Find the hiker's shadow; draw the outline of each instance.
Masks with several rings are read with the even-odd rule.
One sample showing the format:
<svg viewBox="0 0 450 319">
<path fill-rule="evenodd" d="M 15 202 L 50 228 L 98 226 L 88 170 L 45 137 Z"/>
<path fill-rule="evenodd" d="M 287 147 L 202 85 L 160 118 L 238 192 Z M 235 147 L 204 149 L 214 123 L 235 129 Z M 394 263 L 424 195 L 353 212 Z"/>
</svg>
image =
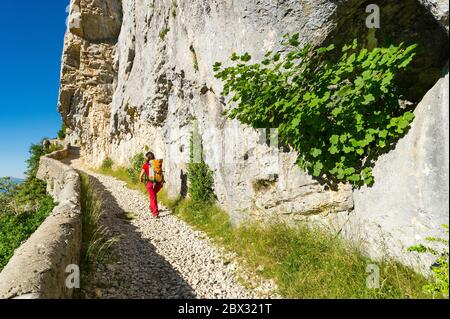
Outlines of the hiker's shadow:
<svg viewBox="0 0 450 319">
<path fill-rule="evenodd" d="M 112 247 L 112 252 L 115 257 L 119 259 L 120 264 L 112 263 L 114 270 L 107 275 L 115 278 L 108 278 L 108 280 L 118 283 L 118 298 L 143 299 L 191 299 L 196 298 L 196 294 L 190 285 L 186 282 L 178 271 L 162 256 L 158 254 L 155 247 L 148 238 L 143 238 L 138 228 L 132 224 L 129 219 L 122 218 L 128 214 L 121 208 L 112 194 L 94 177 L 90 176 L 90 183 L 97 195 L 102 201 L 102 208 L 103 212 L 102 223 L 104 226 L 108 227 L 114 236 L 120 236 L 120 241 Z M 165 217 L 171 214 L 168 210 L 161 217 Z"/>
</svg>

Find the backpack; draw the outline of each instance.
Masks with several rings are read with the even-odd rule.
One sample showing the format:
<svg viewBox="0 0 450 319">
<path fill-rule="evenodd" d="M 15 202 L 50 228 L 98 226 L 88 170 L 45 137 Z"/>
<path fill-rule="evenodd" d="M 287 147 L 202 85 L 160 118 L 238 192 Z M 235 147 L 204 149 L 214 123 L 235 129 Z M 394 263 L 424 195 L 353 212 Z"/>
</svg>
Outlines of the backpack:
<svg viewBox="0 0 450 319">
<path fill-rule="evenodd" d="M 161 183 L 164 182 L 163 165 L 163 161 L 164 160 L 160 159 L 158 160 L 154 160 L 150 161 L 149 166 L 149 172 L 148 181 L 151 182 Z"/>
</svg>

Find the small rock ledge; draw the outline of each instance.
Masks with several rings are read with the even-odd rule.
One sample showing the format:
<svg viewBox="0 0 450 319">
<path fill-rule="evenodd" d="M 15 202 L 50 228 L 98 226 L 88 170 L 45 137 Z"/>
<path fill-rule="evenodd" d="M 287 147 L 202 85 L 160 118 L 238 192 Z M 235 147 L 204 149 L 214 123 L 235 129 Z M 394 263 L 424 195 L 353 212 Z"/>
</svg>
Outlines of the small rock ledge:
<svg viewBox="0 0 450 319">
<path fill-rule="evenodd" d="M 48 191 L 58 204 L 50 215 L 29 239 L 18 248 L 10 261 L 0 274 L 0 298 L 7 299 L 55 299 L 68 298 L 72 297 L 73 289 L 66 288 L 66 278 L 70 274 L 66 272 L 66 267 L 73 264 L 79 265 L 82 235 L 81 228 L 80 183 L 78 173 L 69 166 L 59 162 L 70 155 L 70 147 L 63 150 L 58 151 L 41 158 L 37 177 L 47 182 Z"/>
</svg>

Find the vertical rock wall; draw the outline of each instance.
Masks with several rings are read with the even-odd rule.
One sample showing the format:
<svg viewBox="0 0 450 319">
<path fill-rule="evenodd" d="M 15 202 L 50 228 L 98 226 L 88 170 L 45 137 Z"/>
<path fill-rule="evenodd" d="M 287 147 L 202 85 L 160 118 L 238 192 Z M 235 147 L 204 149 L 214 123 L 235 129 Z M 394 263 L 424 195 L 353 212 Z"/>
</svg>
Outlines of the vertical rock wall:
<svg viewBox="0 0 450 319">
<path fill-rule="evenodd" d="M 372 251 L 372 255 L 382 256 L 388 253 L 400 259 L 409 246 L 424 242 L 427 236 L 444 236 L 441 225 L 448 224 L 449 215 L 449 81 L 448 71 L 427 94 L 419 104 L 415 111 L 416 118 L 409 133 L 399 142 L 394 150 L 380 157 L 374 170 L 376 181 L 375 185 L 370 188 L 364 187 L 354 193 L 355 210 L 350 219 L 353 229 L 359 228 L 364 238 L 364 242 L 368 249 Z M 410 263 L 414 263 L 413 256 L 406 257 Z"/>
<path fill-rule="evenodd" d="M 148 147 L 165 160 L 169 191 L 174 196 L 182 193 L 186 186 L 186 163 L 189 157 L 189 142 L 193 118 L 198 123 L 206 153 L 206 161 L 214 172 L 215 188 L 220 204 L 228 211 L 235 223 L 247 218 L 263 219 L 276 217 L 286 220 L 314 219 L 336 221 L 352 219 L 362 221 L 367 220 L 392 235 L 391 247 L 396 255 L 401 255 L 402 245 L 410 242 L 414 232 L 407 231 L 402 227 L 436 198 L 445 203 L 445 188 L 441 182 L 448 179 L 448 168 L 440 162 L 449 151 L 444 146 L 446 130 L 434 134 L 427 123 L 441 123 L 448 128 L 448 118 L 443 115 L 444 106 L 430 110 L 426 99 L 417 109 L 417 118 L 414 128 L 396 150 L 382 158 L 376 169 L 377 185 L 372 189 L 365 189 L 355 192 L 355 211 L 352 188 L 343 185 L 338 191 L 329 191 L 295 165 L 296 154 L 284 149 L 276 150 L 265 145 L 265 134 L 225 119 L 221 112 L 230 106 L 221 97 L 222 84 L 214 77 L 212 66 L 216 61 L 227 61 L 232 52 L 248 52 L 258 61 L 267 50 L 278 49 L 280 38 L 286 33 L 300 32 L 302 43 L 350 42 L 352 34 L 356 34 L 364 44 L 374 43 L 387 44 L 391 41 L 420 41 L 427 48 L 412 76 L 406 76 L 405 87 L 409 80 L 417 78 L 418 100 L 435 84 L 448 60 L 448 37 L 448 4 L 435 0 L 375 1 L 353 0 L 206 0 L 111 0 L 99 1 L 73 0 L 70 19 L 73 23 L 65 39 L 59 109 L 69 129 L 69 138 L 73 144 L 81 144 L 82 154 L 91 165 L 98 165 L 109 155 L 117 164 L 125 165 L 133 155 Z M 377 3 L 389 28 L 373 32 L 365 28 L 366 6 L 370 3 Z M 449 212 L 435 205 L 433 209 L 426 209 L 425 229 L 434 229 Z M 429 94 L 434 102 L 441 93 L 440 87 L 448 82 L 448 77 L 442 79 Z M 435 172 L 447 169 L 447 174 L 424 175 L 420 172 L 426 167 Z M 415 173 L 416 179 L 408 181 L 406 167 Z M 393 184 L 387 177 L 391 171 L 398 173 Z M 369 246 L 380 242 L 379 237 L 362 234 L 373 239 Z M 423 145 L 431 142 L 439 151 Z M 439 196 L 433 197 L 437 189 L 443 189 Z M 407 199 L 425 197 L 421 202 Z M 420 183 L 420 187 L 410 187 L 411 183 Z M 376 232 L 371 228 L 364 231 L 371 234 Z"/>
</svg>

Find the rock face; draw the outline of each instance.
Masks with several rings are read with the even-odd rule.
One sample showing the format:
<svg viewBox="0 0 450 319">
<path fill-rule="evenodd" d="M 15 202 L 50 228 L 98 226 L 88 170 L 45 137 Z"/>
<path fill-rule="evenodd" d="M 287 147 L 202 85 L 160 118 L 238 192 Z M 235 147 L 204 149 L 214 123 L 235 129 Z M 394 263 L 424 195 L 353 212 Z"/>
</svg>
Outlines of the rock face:
<svg viewBox="0 0 450 319">
<path fill-rule="evenodd" d="M 226 106 L 220 95 L 222 84 L 214 78 L 212 66 L 215 62 L 227 60 L 232 52 L 248 50 L 257 58 L 261 58 L 266 50 L 276 47 L 285 31 L 295 32 L 300 24 L 305 31 L 303 41 L 321 42 L 331 24 L 325 23 L 334 12 L 335 5 L 327 1 L 306 1 L 300 6 L 294 1 L 284 1 L 277 5 L 269 1 L 258 3 L 247 1 L 237 3 L 226 1 L 121 1 L 101 1 L 82 1 L 73 1 L 70 20 L 71 24 L 65 40 L 59 108 L 70 131 L 69 138 L 73 144 L 80 144 L 84 156 L 94 165 L 99 165 L 105 157 L 111 156 L 117 164 L 127 164 L 131 157 L 148 146 L 160 157 L 164 157 L 169 190 L 172 195 L 177 195 L 185 185 L 186 163 L 189 157 L 189 142 L 193 118 L 197 119 L 206 153 L 206 161 L 215 172 L 216 190 L 220 203 L 230 212 L 235 222 L 247 217 L 263 218 L 269 214 L 283 214 L 304 215 L 323 212 L 348 210 L 353 207 L 351 188 L 343 186 L 339 192 L 329 191 L 295 166 L 295 154 L 280 152 L 279 157 L 265 144 L 265 132 L 258 132 L 226 119 L 221 114 Z M 270 181 L 266 187 L 254 186 Z"/>
<path fill-rule="evenodd" d="M 186 163 L 189 157 L 189 143 L 193 119 L 197 121 L 205 150 L 205 160 L 214 172 L 216 192 L 220 203 L 230 214 L 236 223 L 246 218 L 264 219 L 277 217 L 288 220 L 340 216 L 353 209 L 353 190 L 345 185 L 337 191 L 328 190 L 295 166 L 296 153 L 266 146 L 266 132 L 254 130 L 223 118 L 222 111 L 230 107 L 221 96 L 222 85 L 214 76 L 212 65 L 217 61 L 225 62 L 233 52 L 248 52 L 259 61 L 266 51 L 278 48 L 281 37 L 286 33 L 300 32 L 302 42 L 317 45 L 331 41 L 339 43 L 352 41 L 349 37 L 356 34 L 367 46 L 376 43 L 386 44 L 391 40 L 421 42 L 426 49 L 412 76 L 405 76 L 404 87 L 411 87 L 410 79 L 417 78 L 411 99 L 419 101 L 438 80 L 448 60 L 448 28 L 448 4 L 438 0 L 372 1 L 380 6 L 382 18 L 394 25 L 387 31 L 368 29 L 365 24 L 367 1 L 359 0 L 282 0 L 242 1 L 220 0 L 106 0 L 102 1 L 72 0 L 70 27 L 65 39 L 59 109 L 69 129 L 69 142 L 81 145 L 82 155 L 93 165 L 99 165 L 108 155 L 118 164 L 127 164 L 132 156 L 148 147 L 165 160 L 169 192 L 174 196 L 184 192 L 186 185 Z M 390 172 L 383 164 L 383 157 L 376 169 L 381 183 L 370 190 L 362 190 L 355 193 L 357 209 L 350 214 L 375 218 L 364 207 L 375 207 L 370 203 L 383 201 L 382 196 L 389 192 L 382 177 Z M 401 200 L 393 204 L 394 194 L 379 208 L 386 215 L 393 215 L 391 204 L 398 208 L 394 222 L 410 218 L 412 207 L 402 207 Z M 406 144 L 403 151 L 386 155 L 396 158 L 399 167 L 407 160 L 403 156 L 410 146 L 411 154 L 421 154 L 424 161 L 434 161 L 440 157 L 424 155 L 424 150 L 416 145 Z M 434 194 L 436 187 L 442 188 L 442 175 L 436 181 L 433 176 L 418 176 L 427 192 Z M 445 142 L 416 123 L 414 137 L 426 136 L 438 146 Z M 437 118 L 439 112 L 424 111 L 418 115 L 417 123 L 425 114 L 448 127 L 448 116 Z M 441 222 L 441 216 L 448 216 L 448 209 L 437 215 L 437 209 L 426 209 L 427 219 Z M 396 187 L 397 191 L 404 190 L 412 198 L 419 196 L 417 187 Z M 410 170 L 421 170 L 413 162 Z M 403 185 L 405 178 L 399 177 L 396 182 Z M 414 138 L 408 137 L 405 143 L 414 143 Z M 421 209 L 412 203 L 414 212 Z"/>
<path fill-rule="evenodd" d="M 401 255 L 409 246 L 424 242 L 425 238 L 429 236 L 437 237 L 444 236 L 441 224 L 448 224 L 449 214 L 449 106 L 448 98 L 449 81 L 447 72 L 427 94 L 415 110 L 416 118 L 408 134 L 397 145 L 395 149 L 379 158 L 374 170 L 376 181 L 375 185 L 371 188 L 364 187 L 354 193 L 355 210 L 350 216 L 349 223 L 352 235 L 356 235 L 356 228 L 364 238 L 363 243 L 373 256 L 382 256 L 388 253 L 412 265 L 416 262 L 414 255 Z"/>
</svg>

